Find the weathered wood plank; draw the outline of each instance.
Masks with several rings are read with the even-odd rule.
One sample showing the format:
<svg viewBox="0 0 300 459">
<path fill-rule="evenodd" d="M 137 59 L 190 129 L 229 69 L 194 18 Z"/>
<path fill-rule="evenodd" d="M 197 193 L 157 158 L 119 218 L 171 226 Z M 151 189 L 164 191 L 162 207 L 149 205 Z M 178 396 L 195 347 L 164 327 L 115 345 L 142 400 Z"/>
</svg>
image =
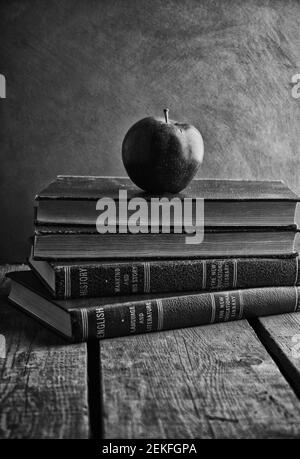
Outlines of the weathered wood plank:
<svg viewBox="0 0 300 459">
<path fill-rule="evenodd" d="M 273 316 L 257 319 L 255 328 L 261 340 L 268 350 L 275 358 L 300 398 L 300 314 L 298 313 Z"/>
<path fill-rule="evenodd" d="M 35 321 L 11 306 L 3 295 L 7 294 L 8 284 L 3 278 L 3 273 L 21 266 L 7 266 L 0 268 L 1 297 L 0 302 L 0 428 L 0 438 L 84 438 L 89 436 L 87 385 L 87 352 L 85 344 L 69 345 Z"/>
<path fill-rule="evenodd" d="M 173 331 L 108 340 L 100 342 L 104 415 L 104 438 L 185 438 L 271 438 L 300 437 L 300 402 L 265 349 L 258 340 L 253 330 L 246 321 L 242 321 Z"/>
</svg>

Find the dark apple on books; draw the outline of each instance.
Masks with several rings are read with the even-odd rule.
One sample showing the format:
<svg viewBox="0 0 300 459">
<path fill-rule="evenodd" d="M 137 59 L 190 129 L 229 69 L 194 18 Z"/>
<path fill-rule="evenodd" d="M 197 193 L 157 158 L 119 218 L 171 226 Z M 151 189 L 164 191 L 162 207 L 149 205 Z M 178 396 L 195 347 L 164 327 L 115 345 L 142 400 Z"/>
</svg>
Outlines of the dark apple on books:
<svg viewBox="0 0 300 459">
<path fill-rule="evenodd" d="M 185 123 L 181 123 L 170 120 L 168 115 L 169 109 L 164 110 L 165 118 L 148 117 L 141 120 L 136 123 L 130 128 L 125 137 L 122 146 L 122 157 L 125 168 L 132 181 L 140 188 L 148 192 L 157 193 L 176 193 L 186 188 L 196 173 L 203 160 L 204 152 L 203 140 L 199 131 L 192 125 Z"/>
</svg>

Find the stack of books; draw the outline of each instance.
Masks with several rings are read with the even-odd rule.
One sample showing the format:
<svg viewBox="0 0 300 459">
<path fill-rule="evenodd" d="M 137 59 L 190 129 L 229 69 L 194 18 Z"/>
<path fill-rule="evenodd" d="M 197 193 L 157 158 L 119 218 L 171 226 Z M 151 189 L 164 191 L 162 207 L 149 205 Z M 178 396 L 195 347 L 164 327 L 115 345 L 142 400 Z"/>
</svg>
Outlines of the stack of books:
<svg viewBox="0 0 300 459">
<path fill-rule="evenodd" d="M 282 181 L 193 180 L 188 188 L 178 195 L 151 196 L 137 189 L 128 178 L 105 177 L 59 176 L 35 197 L 35 231 L 29 261 L 31 271 L 10 273 L 11 282 L 10 301 L 57 332 L 74 341 L 105 338 L 283 313 L 300 311 L 298 283 L 298 257 L 294 247 L 297 230 L 295 215 L 298 198 Z"/>
</svg>

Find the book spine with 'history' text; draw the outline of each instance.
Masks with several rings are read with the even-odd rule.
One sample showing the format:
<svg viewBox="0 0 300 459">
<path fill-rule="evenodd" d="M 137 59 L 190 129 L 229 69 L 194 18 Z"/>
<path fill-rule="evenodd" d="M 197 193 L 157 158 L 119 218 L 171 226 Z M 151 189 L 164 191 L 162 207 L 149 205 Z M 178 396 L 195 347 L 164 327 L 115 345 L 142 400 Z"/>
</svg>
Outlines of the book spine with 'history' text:
<svg viewBox="0 0 300 459">
<path fill-rule="evenodd" d="M 189 260 L 173 260 L 135 261 L 116 263 L 106 263 L 86 265 L 68 265 L 54 266 L 55 276 L 55 298 L 60 299 L 122 295 L 141 293 L 186 292 L 191 291 L 211 291 L 241 288 L 296 285 L 298 281 L 298 257 L 292 258 L 257 258 Z"/>
</svg>

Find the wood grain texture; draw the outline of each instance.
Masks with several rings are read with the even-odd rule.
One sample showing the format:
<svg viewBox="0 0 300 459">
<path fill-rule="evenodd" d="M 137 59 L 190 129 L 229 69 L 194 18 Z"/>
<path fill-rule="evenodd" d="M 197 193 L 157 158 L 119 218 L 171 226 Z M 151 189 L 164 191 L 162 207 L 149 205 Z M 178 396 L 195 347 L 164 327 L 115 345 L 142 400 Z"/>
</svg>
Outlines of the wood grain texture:
<svg viewBox="0 0 300 459">
<path fill-rule="evenodd" d="M 89 434 L 89 428 L 87 394 L 87 352 L 85 344 L 69 345 L 35 321 L 11 306 L 4 297 L 9 287 L 3 280 L 3 272 L 22 268 L 17 266 L 7 266 L 0 269 L 1 296 L 0 301 L 0 438 L 87 438 Z"/>
<path fill-rule="evenodd" d="M 254 332 L 247 322 L 244 321 L 131 337 L 100 342 L 104 415 L 104 434 L 105 438 L 289 438 L 300 438 L 300 402 L 265 349 L 257 339 Z"/>
<path fill-rule="evenodd" d="M 24 260 L 28 254 L 27 239 L 32 233 L 33 215 L 32 206 L 35 193 L 58 174 L 125 175 L 121 157 L 121 143 L 130 125 L 145 116 L 162 114 L 163 107 L 169 106 L 171 119 L 188 120 L 203 133 L 205 148 L 204 164 L 199 173 L 200 178 L 283 179 L 300 194 L 300 145 L 299 140 L 300 100 L 293 99 L 291 77 L 300 72 L 300 2 L 296 0 L 226 0 L 170 0 L 92 1 L 88 2 L 64 0 L 53 2 L 20 0 L 16 2 L 2 0 L 0 7 L 0 72 L 7 77 L 7 97 L 0 102 L 0 153 L 1 157 L 0 182 L 0 214 L 5 224 L 0 226 L 0 256 L 3 261 Z"/>
<path fill-rule="evenodd" d="M 279 316 L 273 316 L 257 319 L 255 328 L 259 336 L 263 343 L 276 360 L 283 370 L 299 397 L 300 397 L 300 313 L 295 313 L 293 314 L 286 314 Z"/>
</svg>

